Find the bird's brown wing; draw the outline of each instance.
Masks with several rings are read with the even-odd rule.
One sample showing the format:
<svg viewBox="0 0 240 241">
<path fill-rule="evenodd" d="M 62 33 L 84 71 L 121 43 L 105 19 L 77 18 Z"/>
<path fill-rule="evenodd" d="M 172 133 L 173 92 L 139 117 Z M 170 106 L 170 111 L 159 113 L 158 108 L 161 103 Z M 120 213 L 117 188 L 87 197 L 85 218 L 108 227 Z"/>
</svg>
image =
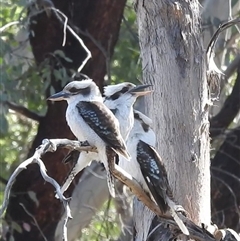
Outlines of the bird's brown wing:
<svg viewBox="0 0 240 241">
<path fill-rule="evenodd" d="M 154 148 L 144 142 L 140 140 L 138 143 L 137 148 L 137 160 L 140 166 L 141 171 L 143 176 L 152 195 L 159 207 L 164 213 L 167 211 L 168 207 L 167 200 L 166 202 L 166 197 L 168 193 L 170 188 L 168 183 L 167 174 L 165 168 L 161 162 L 159 158 L 161 158 L 159 156 L 154 149 Z"/>
<path fill-rule="evenodd" d="M 125 144 L 122 137 L 121 136 L 118 124 L 116 119 L 112 112 L 108 109 L 107 108 L 103 103 L 95 101 L 87 102 L 89 101 L 80 101 L 76 106 L 80 115 L 89 126 L 105 143 L 117 153 L 124 156 L 124 157 L 128 158 L 129 156 L 127 152 Z"/>
</svg>

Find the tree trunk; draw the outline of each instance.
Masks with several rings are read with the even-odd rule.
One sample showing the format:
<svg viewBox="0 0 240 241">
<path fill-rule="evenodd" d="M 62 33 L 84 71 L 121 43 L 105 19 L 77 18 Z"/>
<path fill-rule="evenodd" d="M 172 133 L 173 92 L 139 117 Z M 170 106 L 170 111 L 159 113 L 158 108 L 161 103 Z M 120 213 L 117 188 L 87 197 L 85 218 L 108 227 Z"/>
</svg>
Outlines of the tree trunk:
<svg viewBox="0 0 240 241">
<path fill-rule="evenodd" d="M 209 148 L 208 97 L 207 83 L 205 73 L 204 54 L 202 44 L 200 16 L 199 4 L 197 0 L 160 1 L 154 0 L 149 1 L 139 0 L 137 4 L 137 14 L 144 83 L 153 85 L 154 93 L 146 99 L 147 114 L 153 119 L 153 125 L 157 135 L 157 148 L 164 161 L 167 171 L 170 184 L 173 190 L 174 196 L 177 202 L 183 206 L 190 215 L 191 219 L 198 224 L 204 223 L 209 225 L 210 221 L 210 171 Z"/>
<path fill-rule="evenodd" d="M 43 236 L 49 241 L 54 239 L 55 228 L 62 214 L 62 204 L 53 196 L 55 195 L 53 187 L 49 184 L 44 182 L 36 165 L 31 165 L 19 175 L 13 187 L 9 204 L 6 214 L 6 219 L 9 225 L 8 240 L 12 237 L 17 241 L 25 240 L 43 240 Z M 96 40 L 97 44 L 88 37 L 83 37 L 84 42 L 92 53 L 92 58 L 82 72 L 93 79 L 102 89 L 104 77 L 106 73 L 106 54 L 110 57 L 117 40 L 124 7 L 126 0 L 109 0 L 95 1 L 73 0 L 71 1 L 55 0 L 51 2 L 67 16 L 72 27 L 75 26 L 76 31 L 80 29 L 90 34 L 92 38 Z M 62 47 L 63 33 L 63 26 L 57 18 L 52 10 L 49 14 L 42 12 L 30 18 L 30 41 L 35 59 L 38 65 L 42 64 L 45 59 L 49 58 L 52 70 L 59 69 L 59 62 L 57 62 L 51 57 L 55 50 L 62 50 L 66 56 L 73 60 L 71 63 L 61 59 L 60 62 L 67 70 L 72 69 L 76 71 L 82 62 L 86 55 L 82 48 L 76 39 L 67 30 L 66 45 Z M 65 116 L 66 103 L 48 103 L 48 107 L 46 115 L 40 121 L 38 131 L 29 154 L 31 155 L 44 138 L 74 138 L 66 123 Z M 47 167 L 48 174 L 54 178 L 61 184 L 69 171 L 69 167 L 63 165 L 61 161 L 66 153 L 65 149 L 52 154 L 45 155 L 43 159 Z M 50 95 L 49 87 L 53 87 L 56 91 L 60 91 L 62 87 L 61 83 L 52 73 L 50 82 L 46 92 L 46 98 Z M 44 8 L 50 1 L 38 0 L 38 9 Z M 32 195 L 29 195 L 29 191 L 35 192 L 37 201 L 33 201 Z M 34 4 L 29 10 L 30 16 L 33 12 Z M 105 55 L 99 47 L 100 46 L 106 51 Z M 19 204 L 23 204 L 28 213 Z M 20 227 L 16 229 L 16 224 Z"/>
</svg>

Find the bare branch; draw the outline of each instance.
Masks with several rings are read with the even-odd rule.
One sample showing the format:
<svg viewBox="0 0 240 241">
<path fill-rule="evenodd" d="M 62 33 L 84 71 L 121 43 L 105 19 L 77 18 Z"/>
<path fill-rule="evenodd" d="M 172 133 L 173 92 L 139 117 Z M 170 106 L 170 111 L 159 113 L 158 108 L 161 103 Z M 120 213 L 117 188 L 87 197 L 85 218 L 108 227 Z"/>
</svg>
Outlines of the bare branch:
<svg viewBox="0 0 240 241">
<path fill-rule="evenodd" d="M 14 22 L 10 22 L 0 28 L 0 34 L 8 28 L 14 25 L 20 24 L 19 23 L 19 21 L 12 21 Z"/>
<path fill-rule="evenodd" d="M 38 224 L 36 219 L 35 218 L 26 208 L 22 203 L 18 204 L 23 207 L 24 211 L 33 219 L 34 223 L 38 229 L 44 240 L 47 241 L 47 240 L 44 234 Z"/>
<path fill-rule="evenodd" d="M 87 31 L 78 30 L 80 31 L 78 32 L 85 36 L 89 38 L 102 53 L 106 60 L 106 65 L 108 81 L 112 82 L 111 81 L 110 62 L 111 61 L 110 56 L 110 51 L 108 47 L 108 50 L 105 50 L 103 46 Z M 108 46 L 109 45 L 110 46 L 111 39 L 110 38 Z"/>
<path fill-rule="evenodd" d="M 210 123 L 210 134 L 211 138 L 213 138 L 219 135 L 225 131 L 225 130 L 231 123 L 236 116 L 240 109 L 240 70 L 239 68 L 238 73 L 234 87 L 233 86 L 232 92 L 227 98 L 222 108 L 218 114 L 211 118 Z"/>
<path fill-rule="evenodd" d="M 44 139 L 42 143 L 36 150 L 33 156 L 20 164 L 11 176 L 6 187 L 4 195 L 4 199 L 3 204 L 0 210 L 0 217 L 3 214 L 8 204 L 11 189 L 14 182 L 17 176 L 22 170 L 26 169 L 29 164 L 36 163 L 39 165 L 41 174 L 44 180 L 48 182 L 54 186 L 56 190 L 57 194 L 62 202 L 66 211 L 66 215 L 64 220 L 63 229 L 63 240 L 67 241 L 67 223 L 69 218 L 73 218 L 71 216 L 70 209 L 68 203 L 68 199 L 65 198 L 61 192 L 60 186 L 54 179 L 47 175 L 45 166 L 41 159 L 42 155 L 43 155 L 47 152 L 52 152 L 56 151 L 58 147 L 61 148 L 66 148 L 72 150 L 87 151 L 91 151 L 96 152 L 96 148 L 90 146 L 85 142 L 73 141 L 66 139 L 52 139 L 50 140 Z M 179 233 L 180 229 L 173 219 L 170 214 L 162 214 L 159 208 L 148 196 L 143 190 L 139 184 L 127 173 L 114 163 L 114 159 L 115 153 L 112 152 L 112 155 L 109 156 L 109 167 L 113 175 L 129 187 L 131 191 L 135 194 L 140 201 L 141 201 L 150 209 L 155 213 L 156 213 L 161 220 L 172 225 Z M 215 240 L 211 234 L 196 225 L 190 220 L 186 217 L 179 213 L 180 216 L 185 225 L 188 227 L 190 233 L 189 237 L 191 237 L 199 241 L 211 241 Z"/>
<path fill-rule="evenodd" d="M 8 108 L 26 117 L 35 121 L 39 122 L 41 118 L 41 116 L 40 116 L 36 113 L 31 111 L 27 108 L 23 106 L 15 104 L 15 103 L 7 101 L 5 101 L 4 104 L 5 104 L 9 107 Z"/>
<path fill-rule="evenodd" d="M 78 72 L 82 72 L 81 71 L 87 62 L 92 56 L 91 53 L 82 40 L 74 31 L 70 26 L 66 24 L 68 19 L 67 16 L 58 9 L 54 8 L 49 8 L 51 9 L 55 12 L 58 18 L 61 22 L 62 24 L 62 21 L 58 14 L 62 15 L 64 17 L 65 21 L 63 24 L 64 24 L 64 28 L 65 26 L 79 42 L 80 44 L 86 52 L 87 54 L 86 58 L 84 60 L 81 65 L 78 69 Z M 65 36 L 63 40 L 63 45 L 64 45 L 66 41 Z M 66 34 L 66 30 L 64 33 Z"/>
<path fill-rule="evenodd" d="M 214 61 L 214 50 L 216 42 L 221 32 L 222 32 L 230 27 L 239 23 L 240 22 L 240 18 L 236 18 L 220 25 L 219 27 L 212 37 L 208 45 L 206 50 L 207 64 L 207 75 L 208 83 L 210 87 L 210 91 L 212 91 L 212 89 L 217 89 L 218 92 L 217 97 L 217 99 L 220 93 L 219 84 L 220 75 L 224 74 L 219 70 Z"/>
<path fill-rule="evenodd" d="M 239 23 L 240 23 L 240 18 L 236 18 L 236 19 L 231 20 L 225 23 L 221 24 L 212 37 L 207 47 L 206 52 L 208 56 L 212 55 L 213 53 L 216 42 L 220 34 L 220 33 L 224 31 L 230 27 Z"/>
<path fill-rule="evenodd" d="M 68 201 L 61 192 L 61 189 L 58 183 L 54 179 L 47 175 L 46 168 L 44 164 L 40 158 L 47 152 L 53 152 L 57 150 L 57 147 L 64 147 L 72 150 L 75 149 L 81 151 L 81 150 L 88 151 L 96 151 L 96 148 L 86 145 L 86 142 L 81 143 L 81 142 L 64 139 L 54 139 L 50 140 L 44 139 L 42 143 L 36 150 L 33 156 L 20 164 L 15 170 L 9 179 L 9 180 L 5 189 L 3 203 L 0 210 L 0 217 L 2 216 L 8 204 L 10 193 L 12 186 L 15 180 L 18 175 L 22 170 L 26 169 L 29 164 L 36 163 L 39 165 L 41 174 L 44 180 L 48 182 L 54 186 L 56 190 L 57 194 L 59 198 L 62 202 L 66 211 L 66 216 L 64 221 L 63 230 L 63 240 L 67 240 L 67 230 L 66 225 L 69 218 L 72 218 L 71 215 L 69 206 Z"/>
<path fill-rule="evenodd" d="M 87 62 L 92 56 L 91 53 L 84 43 L 83 41 L 71 27 L 67 24 L 68 20 L 68 18 L 63 12 L 58 9 L 54 7 L 46 7 L 42 10 L 40 10 L 30 15 L 30 17 L 32 17 L 43 12 L 45 12 L 49 10 L 52 10 L 57 18 L 63 25 L 63 41 L 62 45 L 64 46 L 66 42 L 66 29 L 68 29 L 71 34 L 76 38 L 84 50 L 86 51 L 87 55 L 78 69 L 78 72 L 82 72 L 81 71 Z M 64 21 L 62 20 L 61 15 L 64 19 Z"/>
</svg>

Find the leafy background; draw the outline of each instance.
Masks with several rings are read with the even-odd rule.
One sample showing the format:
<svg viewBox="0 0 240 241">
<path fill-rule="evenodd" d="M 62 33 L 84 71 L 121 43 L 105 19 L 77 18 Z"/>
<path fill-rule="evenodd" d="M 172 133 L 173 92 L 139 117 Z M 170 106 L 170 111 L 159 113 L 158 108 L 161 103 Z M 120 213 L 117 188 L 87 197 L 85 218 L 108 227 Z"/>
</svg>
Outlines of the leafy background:
<svg viewBox="0 0 240 241">
<path fill-rule="evenodd" d="M 26 159 L 31 144 L 37 132 L 38 123 L 35 121 L 9 108 L 10 104 L 14 103 L 29 113 L 36 113 L 42 117 L 46 112 L 46 107 L 45 92 L 49 87 L 49 81 L 52 73 L 61 81 L 62 87 L 68 82 L 66 71 L 64 67 L 52 70 L 50 65 L 47 61 L 43 62 L 40 66 L 36 66 L 28 39 L 29 34 L 28 29 L 27 6 L 25 1 L 7 0 L 1 0 L 1 6 L 0 17 L 2 25 L 0 36 L 0 120 L 0 143 L 1 147 L 0 156 L 0 201 L 2 201 L 4 189 L 9 176 L 20 162 Z M 128 1 L 125 10 L 118 41 L 114 51 L 114 54 L 110 62 L 110 67 L 109 71 L 111 80 L 109 80 L 107 74 L 105 78 L 106 84 L 127 81 L 137 83 L 141 78 L 141 63 L 138 42 L 136 19 L 132 1 Z M 117 239 L 121 232 L 121 228 L 120 221 L 113 202 L 110 198 L 97 213 L 89 226 L 83 230 L 81 240 L 113 240 Z M 238 27 L 233 27 L 225 33 L 221 35 L 216 48 L 216 62 L 220 69 L 226 70 L 231 62 L 239 55 L 240 42 L 239 31 Z M 221 81 L 221 93 L 218 102 L 214 102 L 211 111 L 212 117 L 220 110 L 226 99 L 231 93 L 237 78 L 236 72 L 229 78 Z M 203 16 L 203 23 L 204 35 L 210 34 L 211 35 L 219 24 L 227 20 L 216 17 L 214 18 Z M 213 159 L 225 138 L 224 136 L 213 140 L 211 155 Z M 240 17 L 240 12 L 235 10 L 240 2 L 236 0 L 231 2 L 233 12 L 231 17 Z M 228 127 L 230 129 L 234 128 L 240 124 L 238 112 L 233 121 Z M 54 58 L 62 57 L 67 61 L 72 61 L 66 57 L 62 51 L 58 50 L 53 53 Z M 16 21 L 16 23 L 7 27 L 8 24 Z M 54 89 L 49 89 L 50 93 L 54 93 Z M 4 222 L 2 228 L 4 231 Z"/>
</svg>

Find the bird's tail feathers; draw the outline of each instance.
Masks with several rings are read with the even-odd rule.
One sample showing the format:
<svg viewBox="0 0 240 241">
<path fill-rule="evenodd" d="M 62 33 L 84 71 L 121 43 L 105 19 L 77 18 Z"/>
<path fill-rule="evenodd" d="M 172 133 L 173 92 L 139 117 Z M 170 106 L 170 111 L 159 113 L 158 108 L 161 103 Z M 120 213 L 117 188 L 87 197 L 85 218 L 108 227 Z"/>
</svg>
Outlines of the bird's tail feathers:
<svg viewBox="0 0 240 241">
<path fill-rule="evenodd" d="M 167 202 L 169 206 L 171 215 L 179 227 L 183 234 L 186 234 L 184 235 L 189 236 L 189 231 L 183 222 L 178 215 L 176 211 L 176 206 L 177 206 L 173 201 L 168 198 L 167 197 Z"/>
<path fill-rule="evenodd" d="M 130 159 L 130 155 L 127 150 L 128 149 L 122 149 L 124 148 L 120 149 L 114 149 L 115 152 L 120 155 L 124 157 L 129 161 Z"/>
<path fill-rule="evenodd" d="M 115 182 L 114 178 L 108 169 L 107 171 L 106 169 L 107 175 L 107 182 L 109 190 L 110 193 L 113 198 L 115 198 L 115 186 L 114 182 Z"/>
</svg>

